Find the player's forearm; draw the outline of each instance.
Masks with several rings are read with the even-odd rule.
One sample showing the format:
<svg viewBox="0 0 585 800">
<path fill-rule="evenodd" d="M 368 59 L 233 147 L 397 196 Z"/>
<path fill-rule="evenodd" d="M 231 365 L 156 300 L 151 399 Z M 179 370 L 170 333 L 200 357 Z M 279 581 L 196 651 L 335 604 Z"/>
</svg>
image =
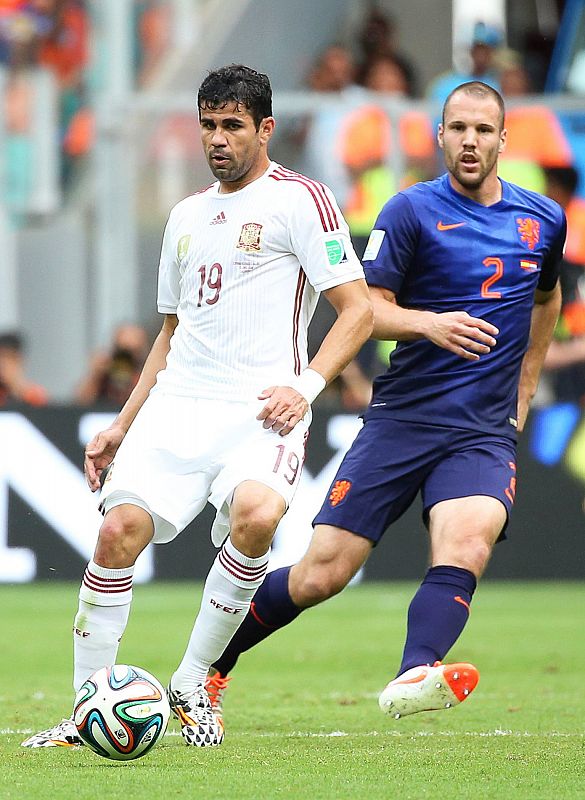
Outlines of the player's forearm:
<svg viewBox="0 0 585 800">
<path fill-rule="evenodd" d="M 175 324 L 165 322 L 154 342 L 150 352 L 146 360 L 139 379 L 131 394 L 116 418 L 113 425 L 127 431 L 142 406 L 155 383 L 158 372 L 165 368 L 167 355 L 170 349 L 170 340 L 174 331 Z"/>
<path fill-rule="evenodd" d="M 540 375 L 560 311 L 561 305 L 561 296 L 560 289 L 555 289 L 545 302 L 535 303 L 532 313 L 530 333 L 530 342 L 522 362 L 518 393 L 520 402 L 529 403 L 536 391 Z"/>
<path fill-rule="evenodd" d="M 364 343 L 370 337 L 372 329 L 372 312 L 369 297 L 365 296 L 357 302 L 338 311 L 337 319 L 328 332 L 319 349 L 310 363 L 310 368 L 318 372 L 328 383 L 341 373 L 357 354 Z"/>
<path fill-rule="evenodd" d="M 373 295 L 374 319 L 372 338 L 379 340 L 395 341 L 407 341 L 425 338 L 432 324 L 433 312 L 403 308 L 395 303 Z"/>
</svg>

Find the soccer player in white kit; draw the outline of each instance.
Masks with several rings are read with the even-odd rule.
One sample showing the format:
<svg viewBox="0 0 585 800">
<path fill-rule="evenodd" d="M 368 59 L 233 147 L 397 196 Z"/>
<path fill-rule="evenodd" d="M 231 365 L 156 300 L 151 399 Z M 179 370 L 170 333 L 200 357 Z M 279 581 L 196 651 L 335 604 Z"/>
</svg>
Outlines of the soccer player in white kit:
<svg viewBox="0 0 585 800">
<path fill-rule="evenodd" d="M 201 606 L 183 658 L 169 683 L 168 696 L 187 745 L 219 745 L 223 738 L 223 721 L 213 713 L 205 685 L 210 665 L 220 656 L 246 614 L 255 591 L 264 579 L 273 535 L 298 486 L 310 418 L 310 404 L 324 387 L 348 364 L 372 331 L 372 311 L 363 271 L 350 242 L 347 226 L 329 189 L 270 160 L 267 148 L 275 126 L 268 77 L 238 64 L 210 72 L 199 89 L 198 104 L 202 146 L 216 182 L 173 207 L 165 230 L 159 269 L 158 310 L 166 316 L 137 386 L 112 425 L 87 444 L 84 467 L 90 489 L 97 490 L 106 475 L 99 504 L 105 515 L 94 554 L 83 576 L 74 628 L 74 687 L 76 691 L 95 670 L 115 663 L 119 644 L 127 623 L 132 596 L 132 577 L 136 558 L 149 543 L 172 541 L 210 502 L 218 509 L 211 535 L 219 551 L 206 580 Z M 307 328 L 322 290 L 338 315 L 310 365 L 307 356 Z M 27 747 L 82 744 L 71 718 L 22 742 Z"/>
</svg>

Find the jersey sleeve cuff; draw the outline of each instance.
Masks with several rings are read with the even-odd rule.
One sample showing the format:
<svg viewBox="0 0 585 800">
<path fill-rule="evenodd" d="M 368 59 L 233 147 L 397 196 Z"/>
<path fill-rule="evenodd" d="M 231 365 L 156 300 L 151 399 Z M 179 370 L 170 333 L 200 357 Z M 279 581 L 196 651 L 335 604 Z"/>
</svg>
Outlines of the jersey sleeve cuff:
<svg viewBox="0 0 585 800">
<path fill-rule="evenodd" d="M 315 290 L 321 292 L 339 285 L 350 282 L 355 280 L 364 279 L 364 274 L 362 269 L 357 269 L 344 275 L 337 275 L 325 281 L 313 285 Z"/>
</svg>

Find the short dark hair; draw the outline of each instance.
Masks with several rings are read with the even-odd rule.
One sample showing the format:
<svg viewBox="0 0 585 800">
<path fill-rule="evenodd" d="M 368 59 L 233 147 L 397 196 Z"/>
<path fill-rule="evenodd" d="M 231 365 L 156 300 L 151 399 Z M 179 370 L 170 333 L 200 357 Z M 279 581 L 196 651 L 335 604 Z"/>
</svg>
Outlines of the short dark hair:
<svg viewBox="0 0 585 800">
<path fill-rule="evenodd" d="M 219 109 L 232 102 L 245 107 L 251 115 L 258 131 L 261 122 L 264 118 L 272 116 L 272 90 L 268 76 L 241 64 L 232 64 L 210 72 L 203 81 L 199 89 L 197 102 L 200 116 L 202 109 Z"/>
<path fill-rule="evenodd" d="M 23 337 L 19 332 L 8 331 L 0 334 L 0 348 L 14 351 L 15 352 L 23 352 L 24 348 L 24 341 Z"/>
<path fill-rule="evenodd" d="M 500 111 L 500 131 L 504 128 L 505 107 L 503 98 L 497 90 L 487 84 L 480 81 L 470 81 L 459 85 L 452 90 L 447 97 L 444 103 L 442 113 L 442 122 L 445 123 L 445 112 L 449 103 L 453 96 L 461 92 L 470 96 L 485 99 L 490 97 L 496 101 Z"/>
</svg>

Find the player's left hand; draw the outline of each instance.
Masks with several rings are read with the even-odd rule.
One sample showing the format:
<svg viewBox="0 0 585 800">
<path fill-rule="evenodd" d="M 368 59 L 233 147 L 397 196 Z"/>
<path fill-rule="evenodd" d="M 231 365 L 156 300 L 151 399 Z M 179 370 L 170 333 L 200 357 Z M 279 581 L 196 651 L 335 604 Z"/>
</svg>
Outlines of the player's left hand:
<svg viewBox="0 0 585 800">
<path fill-rule="evenodd" d="M 303 417 L 309 409 L 309 405 L 304 397 L 292 387 L 286 386 L 272 386 L 262 391 L 257 399 L 268 400 L 256 418 L 263 421 L 263 428 L 271 429 L 283 436 L 287 435 Z"/>
</svg>

